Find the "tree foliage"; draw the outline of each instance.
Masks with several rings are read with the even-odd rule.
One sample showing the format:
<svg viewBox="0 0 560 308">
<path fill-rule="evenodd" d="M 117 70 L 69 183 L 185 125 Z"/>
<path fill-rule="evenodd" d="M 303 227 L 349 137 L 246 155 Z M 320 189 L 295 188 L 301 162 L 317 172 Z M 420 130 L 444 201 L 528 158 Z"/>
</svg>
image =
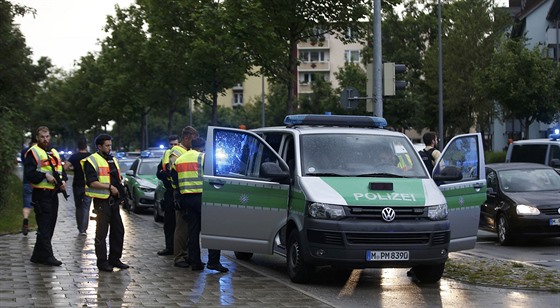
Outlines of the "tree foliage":
<svg viewBox="0 0 560 308">
<path fill-rule="evenodd" d="M 543 52 L 538 46 L 531 50 L 527 48 L 523 39 L 517 40 L 508 39 L 503 41 L 494 55 L 490 64 L 481 74 L 478 84 L 488 99 L 498 101 L 503 119 L 516 119 L 521 120 L 526 139 L 530 124 L 536 121 L 547 123 L 551 123 L 560 116 L 560 68 L 551 59 L 543 58 Z"/>
</svg>

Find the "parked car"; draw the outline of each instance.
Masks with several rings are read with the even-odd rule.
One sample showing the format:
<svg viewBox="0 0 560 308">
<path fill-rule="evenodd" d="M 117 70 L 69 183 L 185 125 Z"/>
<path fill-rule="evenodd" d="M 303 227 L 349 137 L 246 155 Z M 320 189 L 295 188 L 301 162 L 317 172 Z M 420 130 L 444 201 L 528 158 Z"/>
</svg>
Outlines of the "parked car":
<svg viewBox="0 0 560 308">
<path fill-rule="evenodd" d="M 560 141 L 557 135 L 555 138 L 552 134 L 550 139 L 537 139 L 521 140 L 515 141 L 509 145 L 506 157 L 506 162 L 529 162 L 542 164 L 550 166 L 556 169 L 556 171 L 560 173 Z"/>
<path fill-rule="evenodd" d="M 497 163 L 486 165 L 487 189 L 487 199 L 481 207 L 479 226 L 480 229 L 497 232 L 500 245 L 512 245 L 517 238 L 528 237 L 560 237 L 560 176 L 552 167 L 534 163 Z"/>
<path fill-rule="evenodd" d="M 162 181 L 158 179 L 158 183 L 155 191 L 154 198 L 154 221 L 158 222 L 162 222 L 164 219 L 164 210 L 162 206 L 164 196 L 165 192 L 165 187 Z"/>
<path fill-rule="evenodd" d="M 137 213 L 144 209 L 153 209 L 154 203 L 154 194 L 158 180 L 156 176 L 157 166 L 160 160 L 156 158 L 137 158 L 132 164 L 129 170 L 126 171 L 123 182 L 127 196 L 129 199 L 129 203 L 133 212 Z"/>
</svg>

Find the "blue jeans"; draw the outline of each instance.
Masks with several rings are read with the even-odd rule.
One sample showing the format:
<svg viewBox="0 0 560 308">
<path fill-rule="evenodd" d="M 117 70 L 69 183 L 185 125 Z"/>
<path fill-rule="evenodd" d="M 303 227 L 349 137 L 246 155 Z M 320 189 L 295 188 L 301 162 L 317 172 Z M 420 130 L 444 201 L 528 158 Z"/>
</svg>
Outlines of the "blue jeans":
<svg viewBox="0 0 560 308">
<path fill-rule="evenodd" d="M 24 183 L 23 186 L 23 207 L 26 208 L 32 208 L 32 193 L 33 189 L 31 184 L 29 183 Z"/>
<path fill-rule="evenodd" d="M 76 211 L 75 214 L 76 217 L 77 227 L 80 233 L 85 233 L 88 227 L 89 221 L 89 217 L 91 202 L 91 198 L 85 195 L 85 187 L 76 187 L 72 187 L 73 192 Z"/>
</svg>

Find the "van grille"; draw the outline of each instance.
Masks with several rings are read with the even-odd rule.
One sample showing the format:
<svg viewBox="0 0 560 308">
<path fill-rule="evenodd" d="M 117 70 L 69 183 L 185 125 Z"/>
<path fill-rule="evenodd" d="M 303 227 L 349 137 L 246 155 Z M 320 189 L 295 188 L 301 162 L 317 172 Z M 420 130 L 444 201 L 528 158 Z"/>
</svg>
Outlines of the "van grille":
<svg viewBox="0 0 560 308">
<path fill-rule="evenodd" d="M 391 207 L 395 212 L 395 221 L 420 220 L 429 219 L 427 213 L 427 208 L 422 206 L 423 207 Z M 361 207 L 351 206 L 353 207 L 347 207 L 347 213 L 350 214 L 346 216 L 357 218 L 364 219 L 369 219 L 382 221 L 381 214 L 382 210 L 388 206 L 379 207 L 381 206 Z"/>
<path fill-rule="evenodd" d="M 345 233 L 346 239 L 349 245 L 385 245 L 390 244 L 401 245 L 405 244 L 418 245 L 424 245 L 428 244 L 435 245 L 440 245 L 448 243 L 450 238 L 449 233 L 444 231 L 432 233 L 428 232 L 414 233 Z M 338 232 L 324 232 L 313 230 L 308 230 L 307 234 L 309 242 L 331 245 L 344 246 L 344 233 Z"/>
</svg>

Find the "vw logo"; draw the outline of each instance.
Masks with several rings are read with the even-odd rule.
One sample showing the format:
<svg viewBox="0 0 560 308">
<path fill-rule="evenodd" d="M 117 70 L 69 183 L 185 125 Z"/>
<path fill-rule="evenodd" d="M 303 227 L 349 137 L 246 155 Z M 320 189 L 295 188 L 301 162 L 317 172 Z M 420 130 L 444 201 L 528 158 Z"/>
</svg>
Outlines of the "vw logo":
<svg viewBox="0 0 560 308">
<path fill-rule="evenodd" d="M 387 207 L 382 210 L 381 215 L 384 221 L 389 222 L 393 221 L 395 218 L 395 211 L 391 208 Z"/>
</svg>

